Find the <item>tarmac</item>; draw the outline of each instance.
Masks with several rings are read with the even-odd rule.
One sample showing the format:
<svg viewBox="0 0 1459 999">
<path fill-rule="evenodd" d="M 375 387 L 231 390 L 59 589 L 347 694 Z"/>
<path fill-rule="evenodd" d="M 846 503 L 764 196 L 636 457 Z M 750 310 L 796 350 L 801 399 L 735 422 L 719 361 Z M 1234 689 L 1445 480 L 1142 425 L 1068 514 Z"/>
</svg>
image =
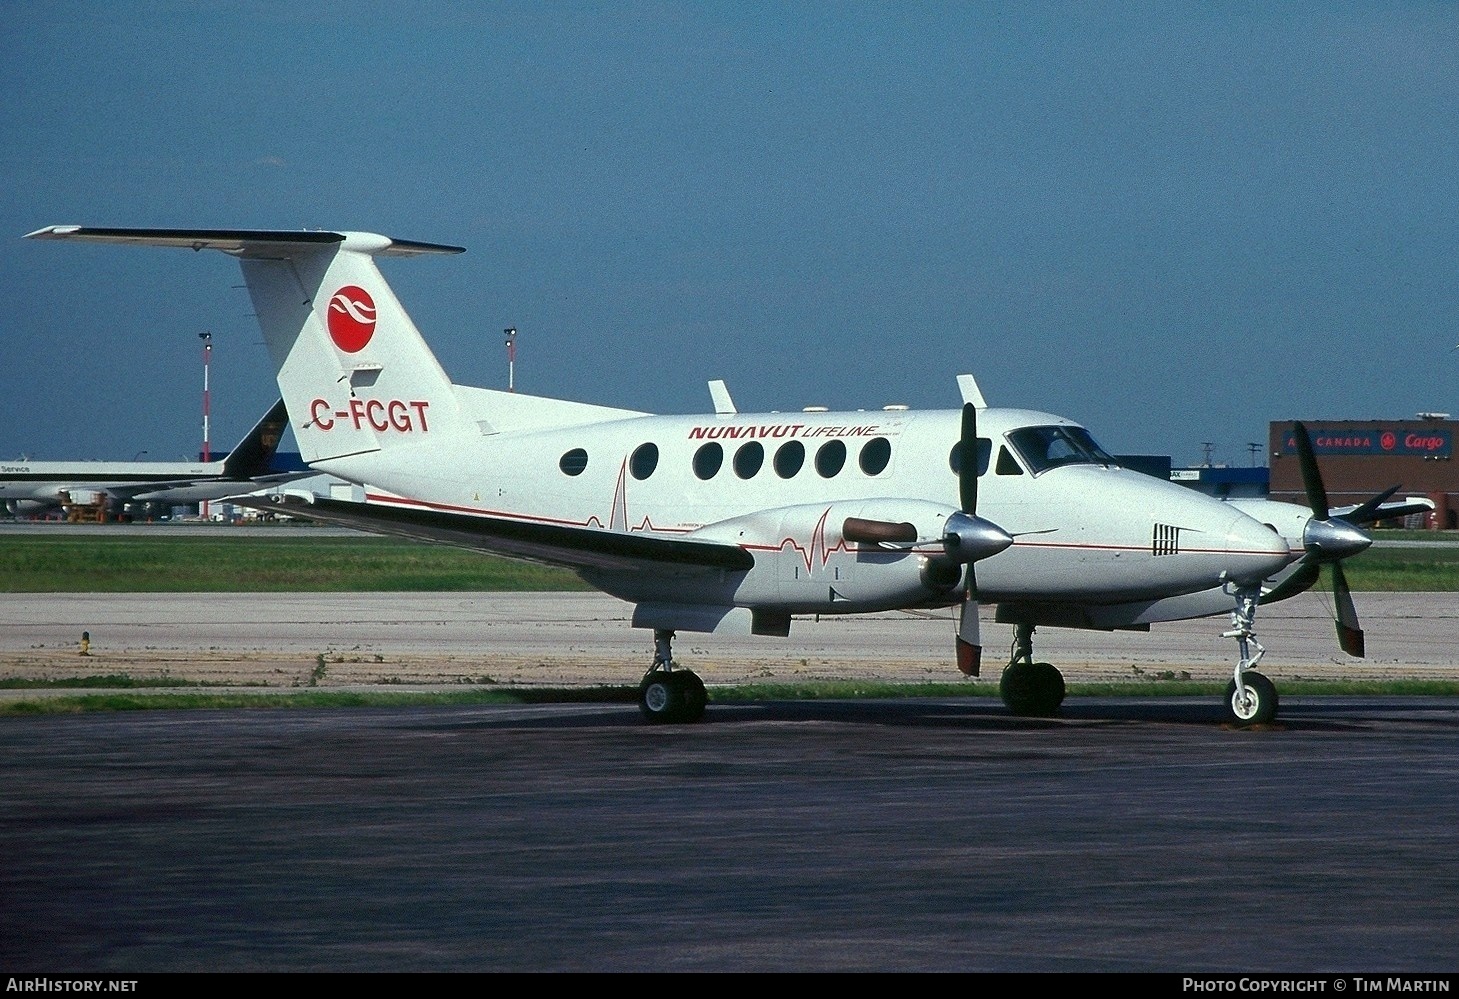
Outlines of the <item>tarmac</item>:
<svg viewBox="0 0 1459 999">
<path fill-rule="evenodd" d="M 136 680 L 161 678 L 254 689 L 462 684 L 577 685 L 636 684 L 652 658 L 652 635 L 630 626 L 631 604 L 597 593 L 462 593 L 230 594 L 9 594 L 0 617 L 0 678 L 59 680 L 124 673 Z M 764 680 L 961 681 L 953 660 L 953 620 L 948 611 L 796 619 L 789 638 L 678 634 L 675 657 L 712 684 Z M 1256 635 L 1267 651 L 1259 668 L 1277 682 L 1296 679 L 1459 679 L 1459 603 L 1448 593 L 1363 593 L 1356 596 L 1367 635 L 1368 658 L 1352 660 L 1337 648 L 1328 594 L 1314 591 L 1260 610 Z M 1235 663 L 1236 642 L 1220 637 L 1229 622 L 1218 617 L 1154 625 L 1149 633 L 1040 629 L 1035 633 L 1035 657 L 1058 665 L 1069 682 L 1150 679 L 1225 680 Z M 1013 628 L 993 623 L 989 608 L 984 621 L 984 671 L 976 683 L 997 683 Z"/>
<path fill-rule="evenodd" d="M 700 725 L 647 725 L 633 703 L 102 712 L 0 717 L 0 967 L 70 974 L 286 971 L 808 971 L 1141 972 L 1265 981 L 1260 975 L 1352 976 L 1399 973 L 1452 981 L 1459 921 L 1459 698 L 1284 696 L 1277 723 L 1244 730 L 1224 724 L 1219 697 L 1069 697 L 1057 719 L 1014 718 L 995 697 L 712 703 Z M 7 595 L 0 623 L 0 676 L 154 675 L 242 685 L 237 690 L 514 684 L 635 684 L 649 658 L 650 635 L 630 628 L 627 605 L 599 594 Z M 996 668 L 969 682 L 951 665 L 952 619 L 945 613 L 796 620 L 789 640 L 681 634 L 676 651 L 710 683 L 867 677 L 996 684 Z M 1317 593 L 1265 608 L 1257 621 L 1270 677 L 1459 677 L 1452 594 L 1359 594 L 1372 658 L 1347 661 Z M 1161 676 L 1225 679 L 1235 651 L 1220 618 L 1158 626 L 1148 634 L 1040 630 L 1037 650 L 1073 680 Z M 1012 630 L 986 621 L 990 643 Z"/>
</svg>

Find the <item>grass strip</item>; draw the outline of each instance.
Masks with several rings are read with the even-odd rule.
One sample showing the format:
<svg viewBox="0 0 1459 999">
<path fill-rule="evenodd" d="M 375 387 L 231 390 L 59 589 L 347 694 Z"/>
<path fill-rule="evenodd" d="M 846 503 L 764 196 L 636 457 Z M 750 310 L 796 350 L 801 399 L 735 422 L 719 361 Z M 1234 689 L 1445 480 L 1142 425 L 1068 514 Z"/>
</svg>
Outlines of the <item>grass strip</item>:
<svg viewBox="0 0 1459 999">
<path fill-rule="evenodd" d="M 331 691 L 296 689 L 254 693 L 212 692 L 184 689 L 174 693 L 97 693 L 0 701 L 0 717 L 8 717 L 144 710 L 359 708 L 536 704 L 636 704 L 638 696 L 637 686 L 603 686 L 583 688 L 502 688 L 431 692 L 409 691 Z M 710 687 L 710 704 L 741 704 L 804 700 L 825 700 L 997 698 L 996 684 L 831 682 L 796 684 L 747 684 Z M 1459 697 L 1459 681 L 1285 681 L 1281 686 L 1282 695 L 1414 696 Z M 1224 697 L 1224 684 L 1172 681 L 1070 684 L 1068 697 Z"/>
<path fill-rule="evenodd" d="M 316 592 L 583 591 L 591 588 L 567 570 L 438 545 L 375 536 L 271 537 L 265 527 L 255 536 L 167 536 L 162 526 L 157 536 L 66 535 L 61 524 L 54 535 L 0 535 L 0 592 Z M 1374 547 L 1343 564 L 1354 591 L 1459 591 L 1459 546 L 1426 544 L 1421 547 Z M 1330 586 L 1326 573 L 1318 588 Z"/>
<path fill-rule="evenodd" d="M 0 536 L 0 592 L 319 592 L 546 591 L 587 590 L 586 584 L 567 570 L 438 545 L 375 537 L 269 537 L 265 528 L 255 537 L 29 536 Z"/>
</svg>

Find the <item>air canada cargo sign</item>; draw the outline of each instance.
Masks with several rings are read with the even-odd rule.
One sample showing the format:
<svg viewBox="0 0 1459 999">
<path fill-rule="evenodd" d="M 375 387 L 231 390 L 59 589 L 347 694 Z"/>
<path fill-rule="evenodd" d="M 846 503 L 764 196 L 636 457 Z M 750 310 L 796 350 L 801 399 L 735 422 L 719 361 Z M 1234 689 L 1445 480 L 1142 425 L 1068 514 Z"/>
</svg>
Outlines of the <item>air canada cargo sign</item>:
<svg viewBox="0 0 1459 999">
<path fill-rule="evenodd" d="M 1381 426 L 1324 428 L 1308 426 L 1314 453 L 1320 455 L 1428 457 L 1433 458 L 1450 458 L 1452 451 L 1452 429 L 1447 427 Z M 1283 435 L 1283 452 L 1296 455 L 1297 449 L 1294 432 L 1289 428 Z"/>
</svg>

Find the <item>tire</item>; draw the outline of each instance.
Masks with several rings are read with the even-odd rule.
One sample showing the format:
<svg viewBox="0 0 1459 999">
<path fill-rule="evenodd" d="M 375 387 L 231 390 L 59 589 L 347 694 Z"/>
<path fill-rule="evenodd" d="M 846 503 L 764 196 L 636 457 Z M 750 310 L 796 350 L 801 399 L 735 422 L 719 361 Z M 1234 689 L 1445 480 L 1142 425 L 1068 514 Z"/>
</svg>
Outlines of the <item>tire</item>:
<svg viewBox="0 0 1459 999">
<path fill-rule="evenodd" d="M 1028 714 L 1034 702 L 1036 683 L 1031 665 L 1023 663 L 1015 663 L 1006 667 L 1000 677 L 999 692 L 1004 704 L 1014 715 L 1023 716 Z"/>
<path fill-rule="evenodd" d="M 1017 663 L 1006 667 L 1000 680 L 1000 694 L 1006 706 L 1016 715 L 1022 717 L 1051 717 L 1056 715 L 1065 695 L 1065 683 L 1061 673 L 1049 663 Z"/>
<path fill-rule="evenodd" d="M 707 691 L 700 677 L 691 671 L 683 671 L 670 674 L 672 680 L 680 686 L 683 708 L 681 720 L 685 722 L 695 722 L 702 719 L 708 702 Z"/>
<path fill-rule="evenodd" d="M 1039 716 L 1053 716 L 1057 714 L 1066 695 L 1066 684 L 1061 672 L 1050 663 L 1037 663 L 1033 666 L 1040 674 L 1040 686 L 1042 697 Z"/>
<path fill-rule="evenodd" d="M 1234 678 L 1227 686 L 1225 703 L 1229 722 L 1239 727 L 1267 724 L 1274 720 L 1278 710 L 1278 696 L 1274 684 L 1262 674 L 1254 672 L 1244 672 L 1243 684 L 1248 694 L 1248 703 L 1244 706 L 1239 703 Z"/>
<path fill-rule="evenodd" d="M 664 723 L 678 721 L 684 710 L 684 687 L 677 680 L 677 675 L 658 669 L 649 672 L 640 685 L 639 698 L 640 712 L 649 722 Z"/>
</svg>

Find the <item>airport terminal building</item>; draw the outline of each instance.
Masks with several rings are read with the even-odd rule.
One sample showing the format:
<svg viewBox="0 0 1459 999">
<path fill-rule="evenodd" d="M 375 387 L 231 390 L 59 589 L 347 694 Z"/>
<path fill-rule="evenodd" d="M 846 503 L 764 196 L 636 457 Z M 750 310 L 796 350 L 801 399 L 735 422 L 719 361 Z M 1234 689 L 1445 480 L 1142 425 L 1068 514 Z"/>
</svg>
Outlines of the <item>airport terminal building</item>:
<svg viewBox="0 0 1459 999">
<path fill-rule="evenodd" d="M 1437 530 L 1459 529 L 1459 471 L 1453 463 L 1453 445 L 1459 423 L 1449 419 L 1449 414 L 1433 413 L 1410 420 L 1370 420 L 1302 421 L 1309 433 L 1331 507 L 1361 503 L 1394 485 L 1401 487 L 1393 499 L 1423 496 L 1433 501 L 1435 508 L 1419 526 Z M 1269 424 L 1269 493 L 1272 500 L 1307 504 L 1292 420 Z"/>
</svg>

